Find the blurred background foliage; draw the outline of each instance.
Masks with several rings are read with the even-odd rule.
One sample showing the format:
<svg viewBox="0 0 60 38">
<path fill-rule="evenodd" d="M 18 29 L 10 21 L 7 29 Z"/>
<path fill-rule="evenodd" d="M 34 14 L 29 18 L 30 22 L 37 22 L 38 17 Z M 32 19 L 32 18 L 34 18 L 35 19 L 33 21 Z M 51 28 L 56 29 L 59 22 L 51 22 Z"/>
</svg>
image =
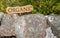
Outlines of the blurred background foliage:
<svg viewBox="0 0 60 38">
<path fill-rule="evenodd" d="M 6 8 L 9 7 L 22 6 L 31 4 L 32 6 L 33 4 L 34 10 L 32 12 L 33 14 L 37 13 L 41 13 L 45 15 L 47 15 L 53 13 L 58 13 L 56 14 L 60 13 L 60 0 L 0 0 L 0 11 L 4 11 L 2 12 L 6 13 Z"/>
</svg>

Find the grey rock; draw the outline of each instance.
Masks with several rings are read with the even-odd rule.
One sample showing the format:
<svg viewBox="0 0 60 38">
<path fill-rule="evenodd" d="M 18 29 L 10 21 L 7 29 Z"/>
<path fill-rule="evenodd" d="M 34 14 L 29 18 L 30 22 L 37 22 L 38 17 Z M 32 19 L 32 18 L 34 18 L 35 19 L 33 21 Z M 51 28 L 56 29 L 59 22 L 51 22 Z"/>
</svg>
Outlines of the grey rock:
<svg viewBox="0 0 60 38">
<path fill-rule="evenodd" d="M 44 38 L 56 38 L 58 37 L 54 36 L 54 33 L 53 35 L 51 27 L 48 27 L 46 30 L 46 37 Z"/>
<path fill-rule="evenodd" d="M 0 22 L 1 20 L 4 15 L 4 13 L 2 12 L 0 12 Z"/>
<path fill-rule="evenodd" d="M 49 26 L 52 27 L 53 33 L 59 38 L 60 38 L 60 15 L 54 14 L 46 16 L 47 17 Z"/>
<path fill-rule="evenodd" d="M 60 23 L 60 22 L 56 20 L 58 19 L 59 20 L 60 19 L 56 16 L 55 15 L 47 16 L 48 19 L 48 24 L 47 24 L 46 17 L 44 15 L 40 14 L 31 14 L 20 16 L 19 16 L 16 14 L 6 14 L 8 15 L 4 15 L 1 21 L 0 34 L 0 35 L 5 36 L 15 36 L 16 33 L 17 38 L 57 38 L 56 36 L 58 36 L 58 38 L 59 38 L 60 31 L 59 33 L 60 30 L 58 30 L 59 23 L 58 26 L 54 24 L 58 24 L 54 22 L 56 22 Z M 52 27 L 50 28 L 49 29 L 48 26 L 48 25 L 49 23 L 49 28 L 50 26 Z M 51 19 L 52 16 L 52 21 Z M 56 18 L 56 17 L 57 17 L 58 18 Z M 52 28 L 52 31 L 51 29 Z M 52 37 L 50 37 L 50 36 L 51 36 Z"/>
<path fill-rule="evenodd" d="M 45 38 L 46 34 L 46 31 L 45 31 L 48 26 L 45 18 L 44 15 L 40 14 L 32 14 L 28 15 L 24 15 L 17 18 L 16 23 L 15 22 L 16 28 L 15 27 L 16 31 L 16 34 L 17 38 Z"/>
<path fill-rule="evenodd" d="M 14 14 L 7 14 L 6 16 L 5 14 L 1 21 L 0 31 L 0 35 L 3 36 L 15 36 L 15 24 L 14 26 L 15 18 L 16 18 Z"/>
</svg>

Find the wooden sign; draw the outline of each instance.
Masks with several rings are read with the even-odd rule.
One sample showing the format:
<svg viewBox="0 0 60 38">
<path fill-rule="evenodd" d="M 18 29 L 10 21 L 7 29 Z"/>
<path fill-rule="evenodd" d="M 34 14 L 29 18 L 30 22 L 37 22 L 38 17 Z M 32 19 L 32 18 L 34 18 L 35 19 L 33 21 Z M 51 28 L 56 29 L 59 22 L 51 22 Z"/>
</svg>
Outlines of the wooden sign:
<svg viewBox="0 0 60 38">
<path fill-rule="evenodd" d="M 7 8 L 6 11 L 8 14 L 20 13 L 30 12 L 33 11 L 33 6 L 31 5 L 25 5 L 27 6 L 22 6 L 10 7 Z"/>
</svg>

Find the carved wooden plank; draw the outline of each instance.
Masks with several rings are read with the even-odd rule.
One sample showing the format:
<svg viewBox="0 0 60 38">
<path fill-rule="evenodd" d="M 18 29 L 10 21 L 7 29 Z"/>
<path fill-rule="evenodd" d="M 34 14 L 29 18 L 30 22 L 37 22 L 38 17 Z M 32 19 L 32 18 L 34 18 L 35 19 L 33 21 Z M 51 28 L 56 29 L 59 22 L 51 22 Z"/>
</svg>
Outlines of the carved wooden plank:
<svg viewBox="0 0 60 38">
<path fill-rule="evenodd" d="M 10 7 L 7 8 L 6 11 L 8 14 L 20 13 L 30 12 L 33 11 L 33 6 L 31 5 L 25 5 L 27 6 L 22 6 Z"/>
</svg>

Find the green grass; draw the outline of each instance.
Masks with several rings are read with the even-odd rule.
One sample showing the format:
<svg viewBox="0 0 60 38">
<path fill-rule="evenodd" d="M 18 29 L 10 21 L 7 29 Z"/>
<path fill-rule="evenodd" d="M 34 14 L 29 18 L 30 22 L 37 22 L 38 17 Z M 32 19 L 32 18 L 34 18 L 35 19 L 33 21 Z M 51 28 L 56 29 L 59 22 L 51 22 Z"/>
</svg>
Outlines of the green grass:
<svg viewBox="0 0 60 38">
<path fill-rule="evenodd" d="M 60 0 L 0 0 L 0 11 L 2 11 L 6 13 L 6 8 L 9 7 L 22 6 L 31 4 L 32 6 L 33 4 L 34 10 L 32 11 L 33 15 L 35 13 L 41 13 L 45 15 L 47 15 L 53 13 L 60 13 Z"/>
</svg>

